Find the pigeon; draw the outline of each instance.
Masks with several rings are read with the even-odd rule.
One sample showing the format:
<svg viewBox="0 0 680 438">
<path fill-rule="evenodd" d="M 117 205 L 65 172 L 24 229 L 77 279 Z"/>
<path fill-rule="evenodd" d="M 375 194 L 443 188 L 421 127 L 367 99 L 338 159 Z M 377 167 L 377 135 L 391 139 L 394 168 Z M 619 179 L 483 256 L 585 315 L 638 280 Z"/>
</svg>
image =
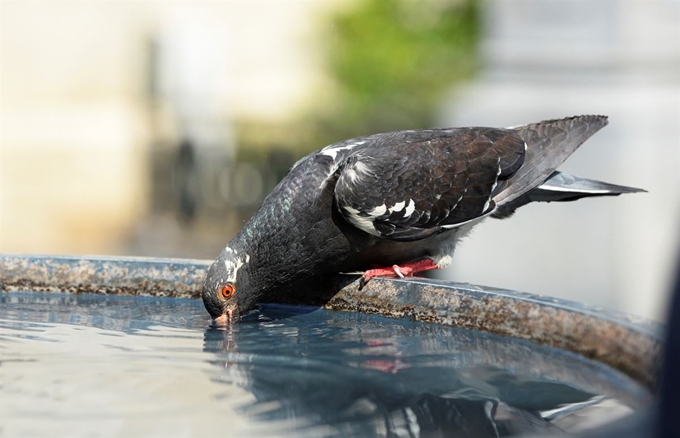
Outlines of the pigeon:
<svg viewBox="0 0 680 438">
<path fill-rule="evenodd" d="M 202 291 L 202 299 L 209 314 L 217 325 L 232 323 L 263 302 L 286 302 L 287 297 L 308 297 L 311 301 L 320 280 L 339 273 L 362 272 L 359 289 L 374 277 L 406 277 L 450 265 L 456 242 L 486 218 L 508 218 L 518 208 L 530 202 L 570 201 L 590 196 L 612 196 L 644 190 L 591 180 L 563 173 L 556 170 L 582 143 L 608 123 L 607 116 L 585 115 L 507 128 L 472 127 L 397 131 L 366 136 L 338 142 L 311 153 L 295 163 L 289 172 L 264 200 L 260 208 L 226 246 L 208 270 Z"/>
</svg>

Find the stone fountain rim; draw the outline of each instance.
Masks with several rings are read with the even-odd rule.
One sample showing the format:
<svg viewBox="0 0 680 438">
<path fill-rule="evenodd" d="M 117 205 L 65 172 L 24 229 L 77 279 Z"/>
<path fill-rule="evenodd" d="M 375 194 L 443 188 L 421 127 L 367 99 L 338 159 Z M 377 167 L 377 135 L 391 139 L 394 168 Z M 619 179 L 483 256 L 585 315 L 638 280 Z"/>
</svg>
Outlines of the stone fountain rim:
<svg viewBox="0 0 680 438">
<path fill-rule="evenodd" d="M 323 307 L 333 310 L 381 314 L 385 316 L 449 325 L 525 339 L 576 353 L 604 363 L 623 372 L 655 392 L 663 347 L 663 325 L 645 319 L 571 301 L 510 290 L 430 279 L 373 279 L 362 291 L 358 291 L 358 276 L 338 275 L 336 284 L 338 292 L 327 300 Z M 24 291 L 149 296 L 199 299 L 202 282 L 211 261 L 186 259 L 94 256 L 14 255 L 0 255 L 0 292 Z"/>
</svg>

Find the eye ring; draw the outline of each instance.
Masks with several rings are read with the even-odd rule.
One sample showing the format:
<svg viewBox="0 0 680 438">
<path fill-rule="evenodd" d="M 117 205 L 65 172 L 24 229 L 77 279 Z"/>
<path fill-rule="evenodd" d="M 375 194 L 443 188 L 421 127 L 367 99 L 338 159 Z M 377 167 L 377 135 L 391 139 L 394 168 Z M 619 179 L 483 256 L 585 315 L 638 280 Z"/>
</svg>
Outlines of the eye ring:
<svg viewBox="0 0 680 438">
<path fill-rule="evenodd" d="M 218 286 L 216 293 L 217 297 L 220 301 L 225 301 L 233 296 L 233 295 L 235 291 L 234 285 L 230 283 L 226 283 L 228 284 Z"/>
</svg>

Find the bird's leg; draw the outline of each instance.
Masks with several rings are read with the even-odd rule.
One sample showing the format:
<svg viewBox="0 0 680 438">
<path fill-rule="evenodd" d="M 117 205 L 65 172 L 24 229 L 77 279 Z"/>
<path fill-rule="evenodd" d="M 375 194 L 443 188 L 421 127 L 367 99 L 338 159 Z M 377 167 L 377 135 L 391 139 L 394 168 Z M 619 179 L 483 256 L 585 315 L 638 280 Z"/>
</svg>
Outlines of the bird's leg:
<svg viewBox="0 0 680 438">
<path fill-rule="evenodd" d="M 439 268 L 430 258 L 421 259 L 400 265 L 394 265 L 390 267 L 376 268 L 365 271 L 362 276 L 359 283 L 359 290 L 361 290 L 368 282 L 372 277 L 401 277 L 399 278 L 411 277 L 416 273 Z"/>
</svg>

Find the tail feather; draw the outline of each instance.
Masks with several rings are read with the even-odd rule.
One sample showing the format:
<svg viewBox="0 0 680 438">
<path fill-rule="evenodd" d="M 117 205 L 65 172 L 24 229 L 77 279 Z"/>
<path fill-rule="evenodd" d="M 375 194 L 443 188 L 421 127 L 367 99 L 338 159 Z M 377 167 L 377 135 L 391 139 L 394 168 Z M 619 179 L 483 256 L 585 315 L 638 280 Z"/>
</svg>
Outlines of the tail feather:
<svg viewBox="0 0 680 438">
<path fill-rule="evenodd" d="M 559 201 L 569 201 L 591 196 L 616 196 L 626 193 L 631 193 L 646 192 L 646 190 L 642 189 L 612 184 L 595 180 L 592 180 L 556 171 L 541 185 L 528 193 L 532 201 L 542 202 Z"/>
<path fill-rule="evenodd" d="M 585 141 L 608 123 L 606 116 L 585 115 L 557 120 L 550 120 L 513 128 L 524 140 L 526 145 L 525 161 L 518 171 L 505 181 L 501 182 L 495 190 L 496 194 L 493 199 L 498 207 L 502 207 L 520 198 L 546 181 L 555 170 Z"/>
<path fill-rule="evenodd" d="M 630 187 L 617 185 L 590 179 L 582 178 L 577 176 L 555 171 L 543 184 L 519 197 L 498 207 L 492 216 L 496 218 L 506 218 L 513 214 L 516 209 L 531 202 L 566 202 L 588 197 L 611 196 L 616 196 L 627 193 L 633 193 L 646 192 L 646 190 Z"/>
</svg>

